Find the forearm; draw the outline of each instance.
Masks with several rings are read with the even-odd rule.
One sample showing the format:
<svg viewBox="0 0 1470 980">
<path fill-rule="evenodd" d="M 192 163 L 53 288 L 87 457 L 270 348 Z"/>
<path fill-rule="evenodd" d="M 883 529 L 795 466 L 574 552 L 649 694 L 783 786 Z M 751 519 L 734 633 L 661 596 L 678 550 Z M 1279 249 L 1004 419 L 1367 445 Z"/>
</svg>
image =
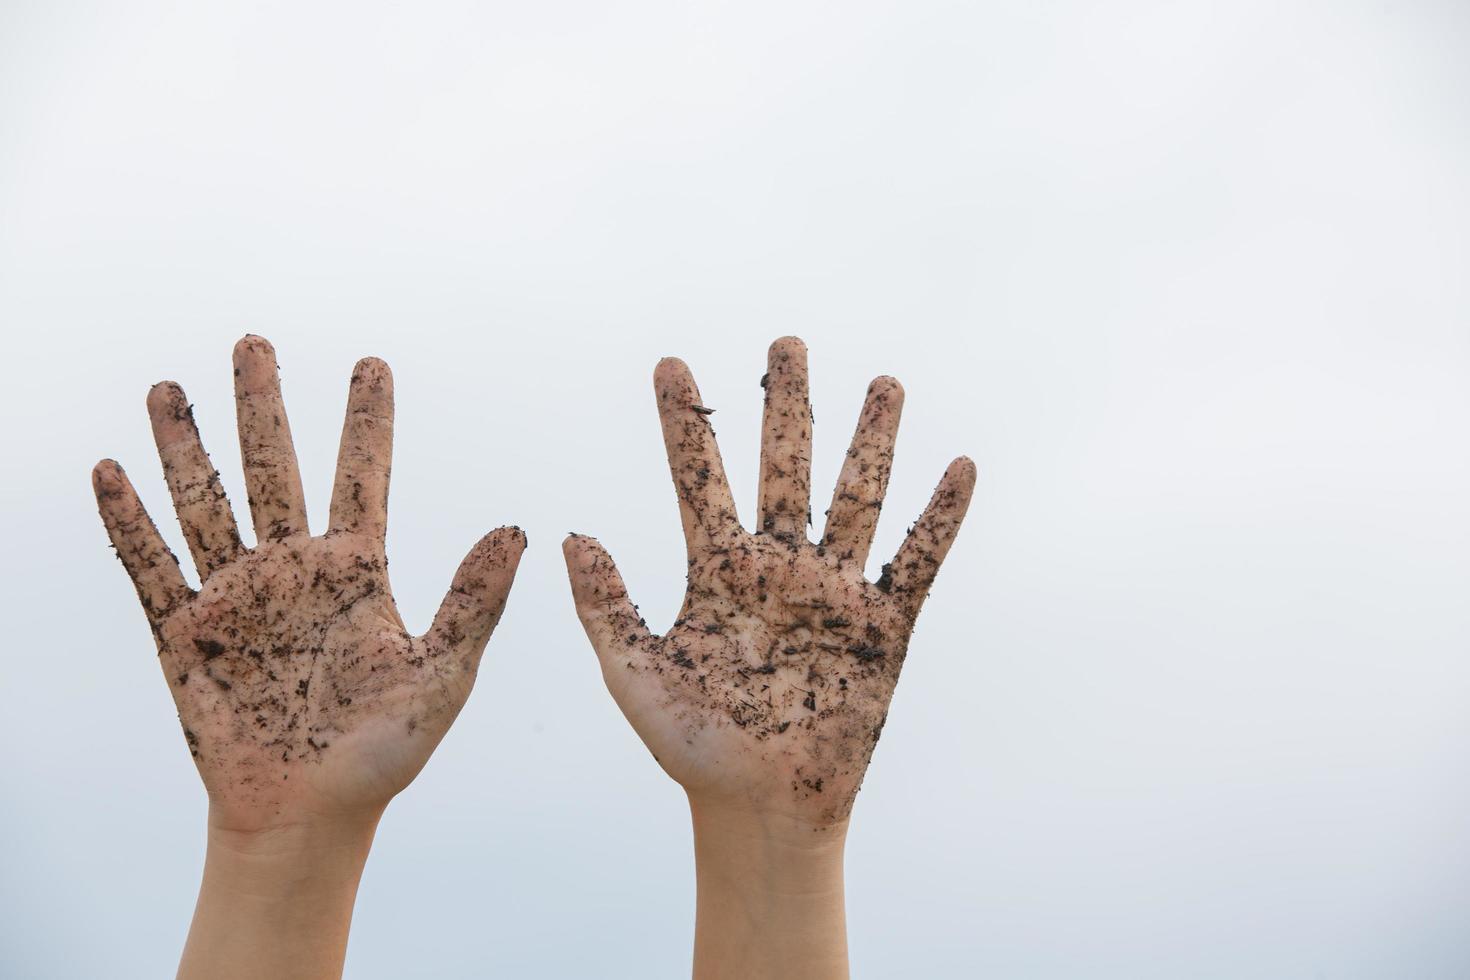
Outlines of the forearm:
<svg viewBox="0 0 1470 980">
<path fill-rule="evenodd" d="M 848 974 L 842 858 L 847 824 L 818 829 L 800 822 L 702 806 L 691 800 L 697 869 L 697 911 L 693 974 L 696 980 L 723 978 L 846 978 Z"/>
<path fill-rule="evenodd" d="M 355 894 L 380 814 L 360 818 L 242 833 L 211 825 L 204 873 L 195 913 L 179 969 L 179 978 L 316 980 L 341 976 Z"/>
</svg>

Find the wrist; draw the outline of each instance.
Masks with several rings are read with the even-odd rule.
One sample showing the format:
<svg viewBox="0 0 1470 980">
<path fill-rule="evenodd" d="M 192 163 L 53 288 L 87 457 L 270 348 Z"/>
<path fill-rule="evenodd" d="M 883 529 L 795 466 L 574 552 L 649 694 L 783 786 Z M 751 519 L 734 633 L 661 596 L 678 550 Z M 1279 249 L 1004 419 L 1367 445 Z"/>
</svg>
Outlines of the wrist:
<svg viewBox="0 0 1470 980">
<path fill-rule="evenodd" d="M 217 853 L 260 863 L 276 860 L 289 861 L 334 855 L 340 857 L 360 850 L 365 858 L 384 808 L 329 814 L 299 815 L 289 819 L 263 820 L 252 814 L 242 814 L 239 809 L 210 803 L 207 826 L 210 854 Z"/>
<path fill-rule="evenodd" d="M 841 862 L 849 821 L 815 821 L 799 815 L 716 801 L 703 800 L 691 795 L 688 800 L 697 841 L 736 843 L 750 858 L 768 853 L 783 865 L 795 860 L 805 864 Z"/>
<path fill-rule="evenodd" d="M 296 905 L 317 904 L 323 907 L 350 906 L 371 847 L 378 820 L 376 813 L 352 818 L 321 819 L 242 830 L 227 821 L 217 821 L 217 815 L 211 807 L 204 877 L 204 891 L 240 905 L 256 902 L 283 910 Z"/>
<path fill-rule="evenodd" d="M 355 896 L 380 814 L 371 813 L 245 828 L 212 806 L 203 879 L 190 935 L 179 970 L 179 977 L 241 978 L 252 977 L 327 978 L 340 977 Z"/>
<path fill-rule="evenodd" d="M 697 879 L 695 975 L 700 980 L 725 976 L 749 978 L 792 976 L 836 979 L 847 975 L 843 866 L 847 822 L 816 824 L 798 817 L 702 803 L 691 797 Z"/>
</svg>

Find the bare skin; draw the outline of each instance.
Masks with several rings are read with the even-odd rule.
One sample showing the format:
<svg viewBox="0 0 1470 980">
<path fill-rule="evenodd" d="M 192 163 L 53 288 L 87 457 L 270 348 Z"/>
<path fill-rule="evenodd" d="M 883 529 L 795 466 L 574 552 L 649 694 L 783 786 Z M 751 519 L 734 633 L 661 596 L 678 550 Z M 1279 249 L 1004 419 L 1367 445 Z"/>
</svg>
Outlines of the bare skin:
<svg viewBox="0 0 1470 980">
<path fill-rule="evenodd" d="M 904 395 L 897 381 L 884 377 L 872 382 L 819 541 L 809 540 L 811 431 L 805 346 L 797 338 L 781 338 L 768 352 L 757 531 L 746 531 L 739 522 L 706 408 L 687 366 L 673 357 L 660 362 L 653 379 L 686 540 L 689 571 L 685 602 L 673 626 L 660 636 L 648 630 L 608 553 L 592 538 L 574 534 L 563 543 L 576 606 L 614 698 L 665 771 L 685 788 L 691 802 L 700 879 L 695 976 L 846 976 L 841 870 L 842 844 L 852 806 L 885 721 L 916 618 L 965 514 L 976 478 L 973 463 L 963 457 L 950 464 L 929 505 L 876 582 L 863 574 L 886 489 Z"/>
<path fill-rule="evenodd" d="M 106 459 L 94 468 L 93 481 L 103 522 L 144 606 L 191 754 L 210 797 L 210 843 L 204 882 L 179 976 L 240 977 L 339 977 L 353 898 L 376 823 L 387 803 L 418 774 L 469 696 L 483 650 L 503 609 L 526 538 L 517 528 L 500 528 L 479 540 L 462 563 L 428 633 L 410 636 L 393 602 L 384 550 L 393 425 L 393 380 L 385 362 L 367 357 L 353 371 L 328 528 L 311 537 L 273 350 L 263 338 L 248 336 L 235 345 L 234 362 L 240 441 L 257 546 L 245 547 L 217 475 L 201 445 L 187 399 L 179 385 L 166 381 L 149 391 L 148 409 L 168 485 L 202 584 L 192 591 L 119 464 Z"/>
</svg>

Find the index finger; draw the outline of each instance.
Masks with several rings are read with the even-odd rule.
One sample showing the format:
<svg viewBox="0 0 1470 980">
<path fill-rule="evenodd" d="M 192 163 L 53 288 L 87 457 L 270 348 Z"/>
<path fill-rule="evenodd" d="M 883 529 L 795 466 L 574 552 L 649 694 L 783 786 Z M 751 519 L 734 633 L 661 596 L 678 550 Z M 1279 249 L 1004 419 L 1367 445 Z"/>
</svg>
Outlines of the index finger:
<svg viewBox="0 0 1470 980">
<path fill-rule="evenodd" d="M 681 359 L 670 357 L 660 361 L 653 375 L 670 470 L 677 493 L 688 553 L 690 557 L 727 539 L 741 527 L 709 417 L 712 411 L 703 404 L 689 368 Z"/>
</svg>

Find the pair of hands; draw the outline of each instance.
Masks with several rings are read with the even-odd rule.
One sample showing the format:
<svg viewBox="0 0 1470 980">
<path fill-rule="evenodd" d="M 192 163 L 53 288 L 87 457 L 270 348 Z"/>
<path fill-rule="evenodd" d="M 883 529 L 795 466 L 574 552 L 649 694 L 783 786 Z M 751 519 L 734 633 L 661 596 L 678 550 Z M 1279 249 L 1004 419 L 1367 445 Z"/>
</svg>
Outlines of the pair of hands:
<svg viewBox="0 0 1470 980">
<path fill-rule="evenodd" d="M 504 608 L 526 538 L 518 528 L 501 528 L 481 538 L 463 561 L 427 634 L 409 635 L 391 597 L 384 547 L 393 426 L 393 382 L 386 363 L 367 357 L 353 371 L 327 531 L 311 536 L 272 346 L 253 335 L 235 345 L 234 368 L 240 442 L 257 546 L 246 548 L 180 386 L 167 382 L 153 387 L 147 404 L 164 472 L 202 587 L 192 590 L 118 463 L 100 462 L 92 474 L 101 515 L 148 616 L 191 752 L 209 793 L 211 834 L 240 840 L 339 825 L 372 828 L 387 803 L 417 775 L 469 696 L 483 650 Z M 805 347 L 785 337 L 769 349 L 757 532 L 741 528 L 704 404 L 686 365 L 669 357 L 654 372 L 657 400 L 687 543 L 688 587 L 682 611 L 670 631 L 655 636 L 640 618 L 611 559 L 594 539 L 572 534 L 563 545 L 577 612 L 599 657 L 608 688 L 657 760 L 688 792 L 694 810 L 796 835 L 842 831 L 884 721 L 917 614 L 964 515 L 974 483 L 974 465 L 962 457 L 951 464 L 924 513 L 876 583 L 862 575 L 888 480 L 903 394 L 896 380 L 881 377 L 870 386 L 820 542 L 809 541 L 811 424 Z"/>
</svg>

